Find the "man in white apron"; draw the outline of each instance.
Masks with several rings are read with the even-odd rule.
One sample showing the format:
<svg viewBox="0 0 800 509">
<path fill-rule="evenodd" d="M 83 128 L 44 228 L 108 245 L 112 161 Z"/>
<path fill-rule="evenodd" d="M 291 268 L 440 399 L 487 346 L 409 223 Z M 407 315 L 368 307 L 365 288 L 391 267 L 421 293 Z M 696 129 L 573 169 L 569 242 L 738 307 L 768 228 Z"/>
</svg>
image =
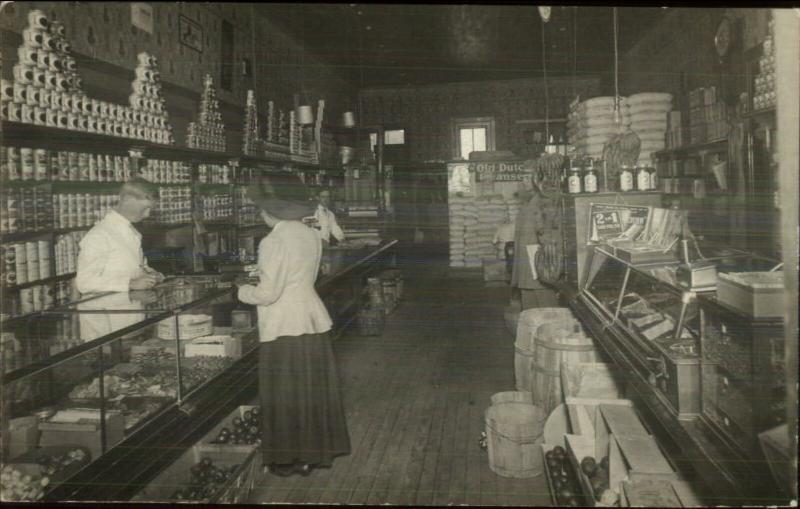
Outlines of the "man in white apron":
<svg viewBox="0 0 800 509">
<path fill-rule="evenodd" d="M 329 209 L 331 201 L 330 196 L 330 191 L 324 188 L 318 192 L 318 205 L 314 215 L 316 222 L 315 229 L 317 229 L 321 238 L 325 244 L 329 243 L 332 235 L 339 243 L 345 239 L 345 235 L 339 225 L 333 212 Z"/>
<path fill-rule="evenodd" d="M 120 192 L 119 204 L 91 229 L 81 240 L 77 266 L 76 286 L 79 292 L 84 293 L 116 291 L 120 292 L 149 289 L 163 280 L 164 276 L 148 266 L 141 247 L 141 235 L 132 225 L 148 217 L 155 201 L 155 190 L 152 184 L 142 179 L 135 179 L 124 184 Z"/>
</svg>

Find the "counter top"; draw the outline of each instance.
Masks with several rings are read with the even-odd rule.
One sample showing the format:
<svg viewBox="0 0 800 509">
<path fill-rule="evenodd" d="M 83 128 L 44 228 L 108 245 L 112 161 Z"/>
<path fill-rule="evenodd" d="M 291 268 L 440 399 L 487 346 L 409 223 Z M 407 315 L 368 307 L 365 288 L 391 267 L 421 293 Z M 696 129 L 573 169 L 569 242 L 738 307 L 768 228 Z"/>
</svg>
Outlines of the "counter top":
<svg viewBox="0 0 800 509">
<path fill-rule="evenodd" d="M 204 275 L 172 276 L 153 289 L 127 292 L 107 292 L 81 296 L 77 300 L 15 320 L 13 328 L 3 324 L 2 331 L 27 330 L 26 338 L 35 338 L 36 348 L 25 346 L 26 355 L 22 356 L 14 367 L 3 373 L 3 383 L 10 383 L 47 369 L 66 360 L 81 355 L 142 327 L 149 326 L 203 304 L 225 297 L 235 291 L 235 285 L 222 275 Z M 335 253 L 337 260 L 329 274 L 319 276 L 316 285 L 321 294 L 330 291 L 337 281 L 385 252 L 397 244 L 397 240 L 386 240 L 375 246 L 364 245 L 353 247 L 345 246 L 328 250 L 326 256 Z M 25 338 L 19 338 L 21 342 L 30 342 Z"/>
</svg>

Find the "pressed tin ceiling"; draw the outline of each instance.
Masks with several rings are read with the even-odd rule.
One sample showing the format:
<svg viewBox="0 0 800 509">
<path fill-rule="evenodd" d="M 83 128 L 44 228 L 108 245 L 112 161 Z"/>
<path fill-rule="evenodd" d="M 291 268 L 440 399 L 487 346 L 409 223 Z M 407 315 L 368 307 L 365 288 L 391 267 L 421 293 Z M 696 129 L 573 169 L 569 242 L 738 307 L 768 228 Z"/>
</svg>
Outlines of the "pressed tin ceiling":
<svg viewBox="0 0 800 509">
<path fill-rule="evenodd" d="M 301 42 L 320 59 L 335 68 L 338 74 L 359 88 L 396 85 L 420 85 L 445 82 L 537 77 L 542 75 L 542 28 L 545 32 L 547 69 L 549 74 L 591 74 L 609 71 L 613 63 L 612 6 L 554 6 L 549 22 L 543 25 L 536 5 L 354 4 L 341 3 L 321 4 L 296 3 L 292 4 L 268 3 L 258 4 L 257 11 Z M 656 7 L 619 7 L 619 51 L 629 49 L 647 29 L 664 16 L 667 10 Z"/>
</svg>

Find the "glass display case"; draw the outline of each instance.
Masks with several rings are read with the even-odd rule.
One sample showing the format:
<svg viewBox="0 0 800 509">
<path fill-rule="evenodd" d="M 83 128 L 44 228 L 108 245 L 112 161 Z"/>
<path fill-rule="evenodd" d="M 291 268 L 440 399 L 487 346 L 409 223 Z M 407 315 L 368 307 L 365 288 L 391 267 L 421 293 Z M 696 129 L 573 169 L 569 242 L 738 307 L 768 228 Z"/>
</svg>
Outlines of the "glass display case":
<svg viewBox="0 0 800 509">
<path fill-rule="evenodd" d="M 3 327 L 3 358 L 15 361 L 4 368 L 2 392 L 2 463 L 45 490 L 20 488 L 14 497 L 36 499 L 78 473 L 145 426 L 161 413 L 180 404 L 257 346 L 252 309 L 236 303 L 230 283 L 223 283 L 217 278 L 189 278 L 171 279 L 153 290 L 98 294 L 16 322 L 13 327 Z M 246 313 L 247 319 L 234 324 L 231 317 Z"/>
<path fill-rule="evenodd" d="M 633 265 L 620 259 L 601 247 L 595 247 L 590 257 L 587 281 L 583 292 L 608 319 L 623 333 L 623 337 L 643 368 L 643 374 L 664 399 L 671 410 L 679 419 L 693 419 L 700 415 L 699 316 L 696 294 L 685 290 L 673 283 L 674 264 Z"/>
</svg>

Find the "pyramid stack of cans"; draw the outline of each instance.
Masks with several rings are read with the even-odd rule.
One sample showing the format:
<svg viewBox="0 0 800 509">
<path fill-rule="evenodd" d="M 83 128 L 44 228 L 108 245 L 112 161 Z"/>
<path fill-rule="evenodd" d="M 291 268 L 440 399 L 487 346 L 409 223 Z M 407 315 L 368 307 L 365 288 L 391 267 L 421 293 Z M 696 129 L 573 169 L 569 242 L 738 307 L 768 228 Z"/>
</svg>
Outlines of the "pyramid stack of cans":
<svg viewBox="0 0 800 509">
<path fill-rule="evenodd" d="M 19 61 L 13 66 L 13 81 L 1 80 L 3 120 L 70 129 L 79 129 L 88 130 L 90 123 L 85 117 L 82 107 L 87 98 L 81 91 L 81 79 L 77 72 L 75 59 L 71 55 L 71 46 L 65 39 L 63 25 L 56 21 L 50 22 L 41 10 L 31 10 L 28 15 L 28 25 L 23 31 L 23 43 L 18 49 Z"/>
<path fill-rule="evenodd" d="M 201 99 L 199 117 L 197 121 L 189 123 L 187 138 L 187 147 L 222 152 L 226 151 L 225 128 L 219 108 L 219 103 L 217 99 L 212 77 L 207 74 L 204 79 L 204 88 Z"/>
<path fill-rule="evenodd" d="M 130 105 L 133 111 L 133 117 L 137 124 L 144 127 L 136 129 L 137 135 L 142 134 L 141 138 L 154 142 L 164 144 L 174 144 L 171 127 L 168 123 L 164 100 L 161 96 L 161 87 L 160 74 L 157 67 L 157 58 L 146 52 L 138 53 L 138 64 L 135 71 L 136 77 L 132 85 L 132 93 L 129 98 Z"/>
</svg>

